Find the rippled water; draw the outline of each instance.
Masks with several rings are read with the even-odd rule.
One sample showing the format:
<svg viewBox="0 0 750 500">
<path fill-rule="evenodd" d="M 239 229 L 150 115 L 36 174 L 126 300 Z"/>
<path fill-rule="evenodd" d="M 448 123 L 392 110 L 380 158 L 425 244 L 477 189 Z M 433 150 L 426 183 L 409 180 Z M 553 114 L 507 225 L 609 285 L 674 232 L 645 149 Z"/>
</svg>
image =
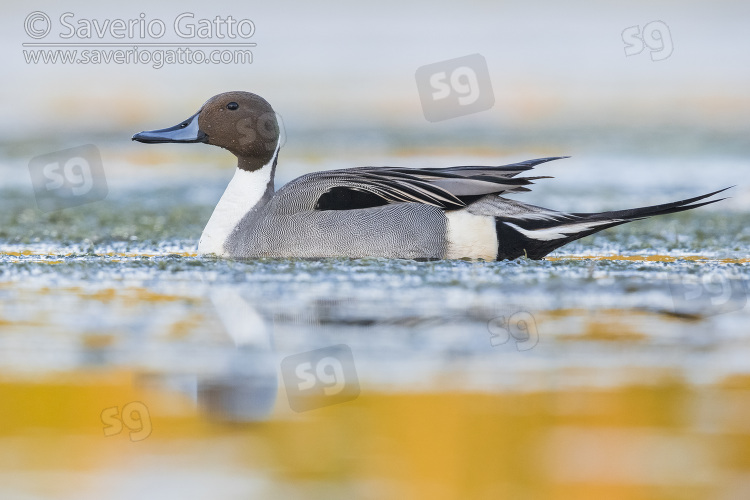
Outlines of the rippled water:
<svg viewBox="0 0 750 500">
<path fill-rule="evenodd" d="M 2 461 L 8 491 L 40 499 L 52 495 L 42 484 L 61 473 L 54 496 L 68 498 L 135 495 L 200 498 L 217 489 L 235 496 L 348 497 L 513 497 L 638 495 L 695 498 L 746 491 L 747 466 L 738 446 L 750 433 L 744 416 L 750 407 L 750 339 L 746 304 L 750 215 L 742 187 L 722 206 L 625 225 L 571 244 L 543 261 L 477 262 L 358 259 L 224 261 L 194 255 L 195 243 L 222 189 L 224 172 L 208 175 L 208 181 L 171 183 L 153 176 L 134 184 L 117 167 L 106 200 L 50 213 L 39 212 L 19 173 L 5 185 L 0 200 L 0 379 Z M 678 167 L 662 162 L 651 182 L 637 179 L 654 165 L 603 178 L 599 161 L 582 161 L 522 199 L 560 209 L 598 210 L 669 201 L 733 184 L 734 160 L 715 159 L 715 179 L 674 175 L 669 189 L 662 182 Z M 299 357 L 320 349 L 339 365 L 311 357 L 310 372 L 334 389 L 344 379 L 343 392 L 304 398 L 292 388 Z M 37 488 L 10 477 L 42 478 Z M 452 162 L 453 158 L 431 158 L 432 165 Z M 402 164 L 422 162 L 423 158 L 402 157 Z M 597 457 L 617 455 L 605 465 Z M 290 172 L 305 162 L 292 159 Z M 296 413 L 302 404 L 318 408 Z M 75 458 L 61 451 L 75 448 Z"/>
<path fill-rule="evenodd" d="M 2 18 L 3 119 L 0 125 L 0 500 L 269 499 L 739 499 L 750 498 L 750 340 L 747 303 L 750 248 L 749 127 L 748 2 L 625 2 L 592 8 L 591 2 L 387 2 L 244 3 L 179 1 L 102 3 L 5 2 Z M 422 262 L 363 259 L 225 261 L 194 256 L 195 242 L 233 171 L 228 153 L 203 145 L 131 144 L 132 133 L 172 125 L 189 116 L 212 94 L 232 89 L 258 92 L 283 116 L 286 142 L 281 152 L 277 186 L 308 171 L 366 165 L 438 166 L 509 163 L 536 157 L 572 155 L 535 171 L 557 178 L 541 180 L 517 199 L 555 209 L 578 212 L 623 209 L 686 198 L 731 186 L 727 200 L 699 210 L 620 226 L 568 245 L 544 261 L 482 262 Z M 61 38 L 60 14 L 71 12 L 70 21 L 163 20 L 168 33 L 156 43 L 187 42 L 171 34 L 173 21 L 188 10 L 198 19 L 251 18 L 256 27 L 253 65 L 27 64 L 27 42 L 135 42 L 144 54 L 148 38 Z M 109 191 L 103 200 L 49 213 L 39 210 L 30 176 L 30 159 L 86 144 L 98 148 Z M 475 53 L 483 55 L 491 81 L 493 109 L 436 123 L 425 121 L 424 92 L 414 76 L 420 67 Z M 32 38 L 27 29 L 45 27 L 40 11 L 54 24 L 47 38 Z M 646 46 L 640 54 L 625 55 L 635 29 Z M 217 33 L 201 42 L 232 42 Z"/>
</svg>

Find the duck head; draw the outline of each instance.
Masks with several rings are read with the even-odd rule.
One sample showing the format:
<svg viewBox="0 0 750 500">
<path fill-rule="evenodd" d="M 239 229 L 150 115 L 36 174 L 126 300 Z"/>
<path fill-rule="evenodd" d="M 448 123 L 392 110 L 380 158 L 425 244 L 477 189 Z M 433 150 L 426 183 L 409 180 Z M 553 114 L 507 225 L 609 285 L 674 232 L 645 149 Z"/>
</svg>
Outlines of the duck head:
<svg viewBox="0 0 750 500">
<path fill-rule="evenodd" d="M 133 135 L 132 140 L 144 143 L 204 143 L 222 147 L 238 157 L 238 167 L 243 170 L 254 171 L 268 164 L 277 152 L 280 138 L 280 133 L 276 114 L 268 102 L 256 94 L 240 91 L 233 91 L 220 94 L 211 98 L 193 115 L 174 126 L 162 129 L 142 132 Z"/>
</svg>

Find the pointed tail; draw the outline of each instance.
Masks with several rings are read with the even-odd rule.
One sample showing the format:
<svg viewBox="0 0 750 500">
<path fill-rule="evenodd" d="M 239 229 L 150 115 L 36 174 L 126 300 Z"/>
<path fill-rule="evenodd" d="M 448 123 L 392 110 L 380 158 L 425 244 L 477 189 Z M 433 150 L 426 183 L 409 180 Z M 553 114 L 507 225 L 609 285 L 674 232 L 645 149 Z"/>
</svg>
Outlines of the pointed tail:
<svg viewBox="0 0 750 500">
<path fill-rule="evenodd" d="M 633 209 L 595 213 L 566 213 L 554 211 L 501 198 L 503 207 L 502 212 L 509 215 L 495 216 L 498 241 L 498 260 L 518 258 L 525 255 L 532 259 L 540 259 L 561 246 L 607 228 L 654 216 L 670 214 L 689 210 L 720 201 L 726 198 L 707 201 L 700 201 L 729 189 L 725 188 L 711 193 L 675 202 Z"/>
</svg>

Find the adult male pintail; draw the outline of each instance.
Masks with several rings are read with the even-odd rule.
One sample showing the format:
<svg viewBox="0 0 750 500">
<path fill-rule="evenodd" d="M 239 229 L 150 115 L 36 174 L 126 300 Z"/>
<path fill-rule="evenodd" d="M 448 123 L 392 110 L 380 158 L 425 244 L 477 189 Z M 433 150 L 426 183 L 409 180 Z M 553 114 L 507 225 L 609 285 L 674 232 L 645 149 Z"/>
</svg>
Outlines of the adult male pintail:
<svg viewBox="0 0 750 500">
<path fill-rule="evenodd" d="M 198 253 L 234 258 L 280 257 L 376 257 L 418 259 L 448 259 L 467 258 L 491 260 L 513 259 L 523 256 L 538 260 L 567 243 L 610 227 L 657 215 L 670 214 L 703 206 L 721 200 L 701 201 L 724 190 L 670 203 L 634 209 L 596 213 L 565 213 L 506 199 L 501 194 L 526 191 L 533 180 L 546 177 L 515 177 L 539 164 L 566 157 L 541 158 L 502 166 L 461 166 L 441 168 L 363 167 L 312 173 L 293 180 L 275 192 L 274 177 L 281 141 L 276 115 L 267 101 L 252 93 L 237 91 L 213 96 L 193 115 L 174 127 L 135 134 L 133 140 L 146 143 L 205 143 L 225 148 L 238 158 L 237 169 L 202 233 L 198 246 Z"/>
</svg>

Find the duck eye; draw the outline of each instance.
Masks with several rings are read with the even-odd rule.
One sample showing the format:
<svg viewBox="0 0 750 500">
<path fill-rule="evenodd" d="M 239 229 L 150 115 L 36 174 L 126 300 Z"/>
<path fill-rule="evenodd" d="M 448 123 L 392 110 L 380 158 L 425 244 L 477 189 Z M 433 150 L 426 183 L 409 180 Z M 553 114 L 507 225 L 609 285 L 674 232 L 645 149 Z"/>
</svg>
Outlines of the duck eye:
<svg viewBox="0 0 750 500">
<path fill-rule="evenodd" d="M 231 110 L 235 110 L 239 108 L 239 107 L 238 103 L 234 102 L 231 102 L 227 104 L 227 109 Z"/>
</svg>

